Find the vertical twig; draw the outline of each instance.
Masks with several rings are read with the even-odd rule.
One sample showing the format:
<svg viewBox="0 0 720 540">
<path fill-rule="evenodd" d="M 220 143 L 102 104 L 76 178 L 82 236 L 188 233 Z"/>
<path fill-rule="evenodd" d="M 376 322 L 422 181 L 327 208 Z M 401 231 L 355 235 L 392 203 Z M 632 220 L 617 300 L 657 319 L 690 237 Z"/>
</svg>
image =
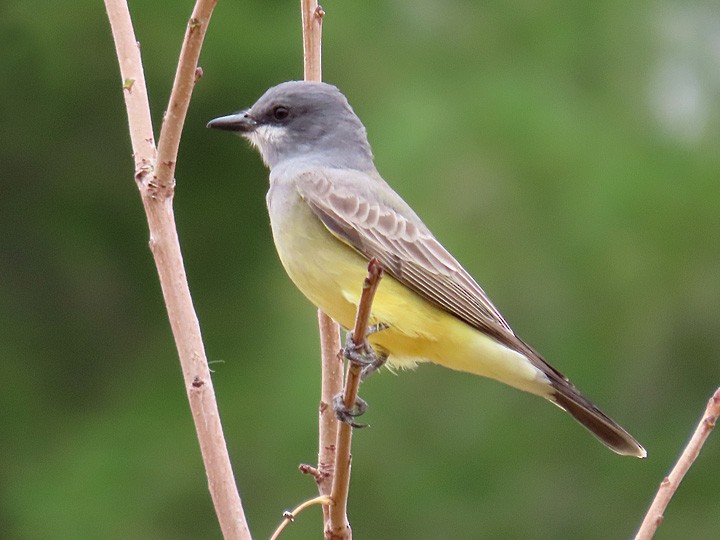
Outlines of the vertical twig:
<svg viewBox="0 0 720 540">
<path fill-rule="evenodd" d="M 182 127 L 194 84 L 198 57 L 208 22 L 216 0 L 198 0 L 187 29 L 165 122 L 161 134 L 158 151 L 155 146 L 141 58 L 126 0 L 105 0 L 121 72 L 135 164 L 135 176 L 149 224 L 150 245 L 155 261 L 172 330 L 181 363 L 185 384 L 206 471 L 210 491 L 224 538 L 229 539 L 249 539 L 250 535 L 230 464 L 197 317 L 194 310 L 185 272 L 173 215 L 172 202 L 174 187 L 173 177 Z"/>
<path fill-rule="evenodd" d="M 339 325 L 319 309 L 318 317 L 321 351 L 322 378 L 321 383 L 321 398 L 319 406 L 319 436 L 318 467 L 313 471 L 320 495 L 330 495 L 335 465 L 335 445 L 337 436 L 338 422 L 333 410 L 332 404 L 334 396 L 341 392 L 343 379 L 342 360 L 337 357 L 341 346 Z M 319 6 L 317 0 L 301 0 L 301 17 L 302 23 L 304 80 L 321 82 L 321 53 L 323 9 Z M 329 518 L 329 506 L 323 505 L 324 528 L 328 528 Z"/>
<path fill-rule="evenodd" d="M 167 109 L 165 113 L 158 144 L 158 160 L 155 173 L 159 188 L 163 189 L 174 184 L 174 175 L 181 135 L 195 82 L 197 81 L 196 72 L 200 53 L 211 15 L 218 0 L 197 0 L 187 27 L 181 50 L 177 69 Z"/>
<path fill-rule="evenodd" d="M 717 420 L 720 415 L 720 388 L 718 388 L 707 404 L 706 410 L 693 435 L 671 472 L 661 483 L 658 491 L 636 535 L 635 540 L 650 540 L 663 520 L 665 510 L 683 478 L 699 454 L 707 438 L 714 427 Z"/>
<path fill-rule="evenodd" d="M 319 6 L 317 0 L 301 0 L 301 13 L 303 34 L 304 78 L 307 81 L 314 81 L 319 82 L 322 80 L 321 57 L 322 29 L 322 21 L 325 13 L 321 6 Z"/>
<path fill-rule="evenodd" d="M 318 309 L 318 320 L 320 333 L 322 362 L 321 398 L 319 409 L 319 440 L 318 463 L 316 479 L 320 495 L 330 496 L 335 468 L 335 455 L 338 426 L 339 422 L 333 408 L 333 398 L 342 391 L 343 373 L 343 361 L 339 354 L 341 347 L 340 330 L 339 325 L 323 312 Z M 323 527 L 326 528 L 329 522 L 329 507 L 323 505 Z"/>
<path fill-rule="evenodd" d="M 352 533 L 347 516 L 347 504 L 351 467 L 351 457 L 352 427 L 346 423 L 340 423 L 337 435 L 335 473 L 332 486 L 332 495 L 333 505 L 329 507 L 330 519 L 329 528 L 325 529 L 325 540 L 336 540 L 352 538 Z M 382 267 L 373 257 L 368 264 L 368 277 L 364 280 L 363 288 L 353 331 L 353 342 L 357 347 L 364 343 L 368 327 L 372 304 L 377 288 L 382 277 Z M 343 395 L 343 402 L 346 408 L 352 409 L 355 404 L 361 379 L 362 366 L 354 362 L 349 362 L 348 370 Z"/>
<path fill-rule="evenodd" d="M 105 0 L 106 9 L 108 16 L 119 61 L 124 99 L 128 116 L 131 141 L 137 172 L 148 166 L 157 156 L 145 79 L 140 52 L 139 44 L 136 40 L 132 23 L 127 4 L 124 0 Z"/>
</svg>

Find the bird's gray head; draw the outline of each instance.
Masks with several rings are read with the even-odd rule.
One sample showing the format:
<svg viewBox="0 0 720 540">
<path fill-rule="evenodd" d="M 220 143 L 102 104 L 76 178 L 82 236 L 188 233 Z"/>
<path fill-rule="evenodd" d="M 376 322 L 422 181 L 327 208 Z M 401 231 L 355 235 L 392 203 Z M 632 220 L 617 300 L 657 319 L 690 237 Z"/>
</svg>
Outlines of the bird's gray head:
<svg viewBox="0 0 720 540">
<path fill-rule="evenodd" d="M 299 160 L 327 167 L 348 168 L 367 171 L 374 170 L 372 154 L 363 125 L 353 111 L 344 95 L 334 86 L 317 82 L 291 81 L 272 87 L 250 108 L 235 114 L 215 119 L 208 123 L 208 127 L 237 132 L 250 140 L 259 150 L 265 163 L 271 168 L 290 160 Z"/>
</svg>

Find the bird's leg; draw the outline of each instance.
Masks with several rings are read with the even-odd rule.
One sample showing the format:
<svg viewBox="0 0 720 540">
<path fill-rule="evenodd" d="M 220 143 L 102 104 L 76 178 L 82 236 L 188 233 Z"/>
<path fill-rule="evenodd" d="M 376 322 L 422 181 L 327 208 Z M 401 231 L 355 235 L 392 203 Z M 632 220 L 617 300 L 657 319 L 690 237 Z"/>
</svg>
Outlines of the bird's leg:
<svg viewBox="0 0 720 540">
<path fill-rule="evenodd" d="M 389 327 L 386 323 L 379 323 L 368 328 L 365 338 L 359 345 L 355 343 L 352 332 L 347 332 L 343 356 L 349 361 L 361 367 L 361 381 L 384 365 L 388 355 L 376 353 L 367 340 L 368 336 Z M 366 424 L 359 424 L 354 421 L 355 418 L 362 415 L 368 407 L 367 402 L 357 397 L 351 409 L 345 406 L 342 394 L 338 394 L 333 401 L 334 412 L 339 420 L 356 428 L 366 427 Z"/>
</svg>

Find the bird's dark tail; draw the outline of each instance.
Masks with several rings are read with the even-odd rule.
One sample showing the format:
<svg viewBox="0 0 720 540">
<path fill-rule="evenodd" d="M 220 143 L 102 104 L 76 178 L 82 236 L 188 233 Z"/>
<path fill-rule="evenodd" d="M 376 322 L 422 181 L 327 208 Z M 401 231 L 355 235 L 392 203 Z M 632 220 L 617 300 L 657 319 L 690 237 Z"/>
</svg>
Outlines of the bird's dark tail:
<svg viewBox="0 0 720 540">
<path fill-rule="evenodd" d="M 572 415 L 575 419 L 587 429 L 606 446 L 618 454 L 645 458 L 647 454 L 646 450 L 624 429 L 601 411 L 577 391 L 573 385 L 566 380 L 556 379 L 551 382 L 554 390 L 550 398 L 555 404 Z"/>
</svg>

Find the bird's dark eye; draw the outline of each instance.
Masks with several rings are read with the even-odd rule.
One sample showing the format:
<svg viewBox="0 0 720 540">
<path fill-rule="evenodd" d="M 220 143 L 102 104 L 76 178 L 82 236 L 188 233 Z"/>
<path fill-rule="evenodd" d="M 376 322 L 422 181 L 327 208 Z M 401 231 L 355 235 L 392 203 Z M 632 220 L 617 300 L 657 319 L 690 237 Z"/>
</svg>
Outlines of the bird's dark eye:
<svg viewBox="0 0 720 540">
<path fill-rule="evenodd" d="M 289 110 L 287 107 L 283 106 L 279 105 L 281 106 L 276 106 L 273 110 L 273 116 L 276 120 L 281 121 L 286 119 L 289 115 Z"/>
</svg>

